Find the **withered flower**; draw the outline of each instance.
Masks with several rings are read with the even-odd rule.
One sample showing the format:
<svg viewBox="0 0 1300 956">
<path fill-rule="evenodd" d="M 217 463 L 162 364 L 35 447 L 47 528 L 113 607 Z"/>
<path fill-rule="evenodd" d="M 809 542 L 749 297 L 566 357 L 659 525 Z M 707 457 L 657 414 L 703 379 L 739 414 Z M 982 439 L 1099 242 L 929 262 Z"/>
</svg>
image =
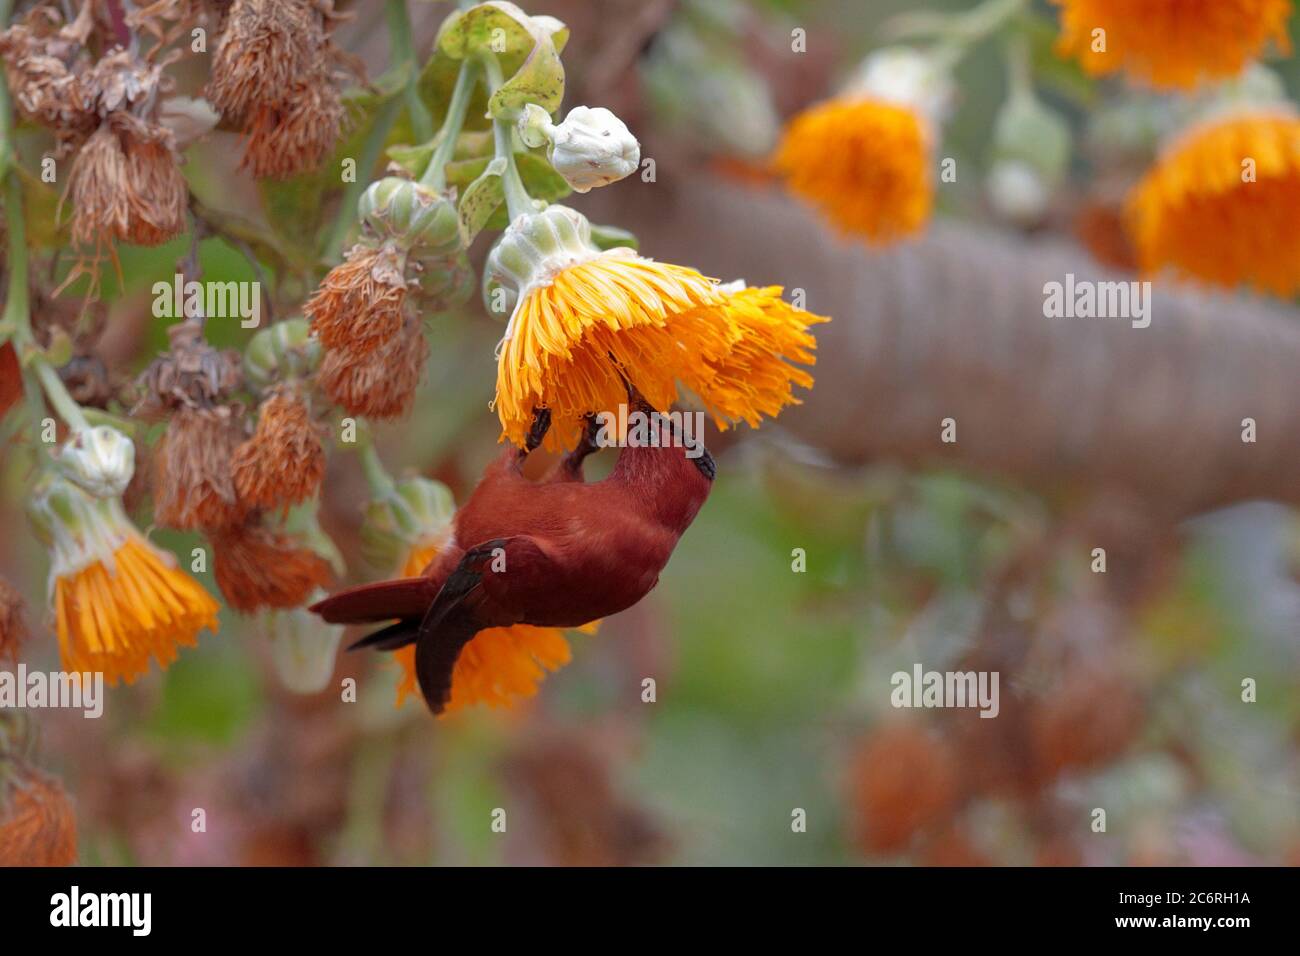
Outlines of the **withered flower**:
<svg viewBox="0 0 1300 956">
<path fill-rule="evenodd" d="M 154 462 L 155 518 L 158 523 L 181 529 L 220 528 L 239 523 L 247 509 L 241 504 L 234 485 L 232 458 L 244 436 L 242 418 L 233 406 L 223 405 L 210 408 L 180 408 L 172 418 L 156 449 Z"/>
<path fill-rule="evenodd" d="M 298 503 L 315 495 L 324 477 L 326 461 L 320 428 L 312 420 L 309 408 L 303 398 L 292 388 L 279 388 L 270 393 L 259 406 L 256 433 L 237 448 L 232 459 L 233 478 L 240 501 L 247 506 L 268 509 Z"/>
<path fill-rule="evenodd" d="M 184 231 L 188 187 L 182 174 L 174 134 L 164 126 L 121 112 L 111 114 L 88 139 L 73 161 L 69 185 L 74 208 L 72 235 L 75 243 L 96 247 L 114 239 L 138 245 L 159 245 Z"/>
<path fill-rule="evenodd" d="M 172 414 L 168 429 L 154 453 L 155 518 L 159 523 L 180 528 L 220 528 L 241 522 L 248 509 L 240 502 L 234 486 L 232 459 L 236 448 L 245 439 L 242 407 L 229 401 L 228 395 L 242 382 L 237 353 L 220 352 L 206 343 L 199 321 L 189 320 L 170 326 L 171 348 L 156 359 L 142 375 L 138 384 L 144 394 L 136 410 L 151 414 Z"/>
<path fill-rule="evenodd" d="M 320 165 L 338 141 L 344 113 L 340 94 L 333 77 L 335 63 L 342 63 L 355 72 L 356 67 L 330 40 L 329 29 L 336 16 L 331 0 L 235 0 L 227 14 L 207 91 L 208 99 L 228 118 L 242 126 L 247 136 L 242 166 L 259 178 L 284 178 Z"/>
<path fill-rule="evenodd" d="M 388 241 L 380 245 L 360 242 L 347 251 L 344 262 L 330 271 L 315 294 L 304 304 L 304 312 L 311 321 L 312 331 L 326 348 L 347 350 L 357 356 L 365 355 L 391 340 L 403 326 L 403 310 L 408 288 L 405 272 L 407 255 L 396 242 Z"/>
<path fill-rule="evenodd" d="M 304 77 L 317 78 L 324 69 L 324 52 L 327 41 L 324 20 L 310 0 L 234 0 L 227 14 L 224 29 L 214 52 L 207 97 L 215 107 L 232 120 L 241 121 L 259 105 L 290 101 Z"/>
<path fill-rule="evenodd" d="M 316 588 L 326 586 L 333 576 L 329 564 L 311 549 L 298 544 L 290 537 L 253 521 L 211 533 L 214 559 L 213 566 L 216 582 L 231 607 L 245 613 L 264 608 L 291 608 L 302 605 Z"/>
<path fill-rule="evenodd" d="M 8 787 L 0 786 L 0 866 L 70 866 L 76 862 L 77 852 L 76 822 L 73 805 L 60 783 L 53 777 L 20 763 L 13 767 L 17 771 Z M 7 758 L 0 753 L 0 769 Z"/>
<path fill-rule="evenodd" d="M 290 99 L 274 104 L 262 105 L 253 113 L 246 129 L 248 136 L 241 168 L 248 168 L 256 178 L 286 178 L 318 166 L 329 156 L 340 136 L 344 113 L 339 91 L 332 84 L 300 85 Z"/>
<path fill-rule="evenodd" d="M 83 46 L 90 24 L 90 4 L 84 4 L 82 14 L 70 24 L 62 25 L 60 13 L 49 6 L 35 7 L 23 20 L 0 33 L 0 55 L 3 59 L 6 79 L 18 112 L 25 118 L 54 129 L 62 142 L 82 139 L 93 130 L 98 120 L 93 108 L 93 98 L 82 79 L 89 67 L 89 55 Z"/>
<path fill-rule="evenodd" d="M 351 414 L 380 419 L 399 418 L 410 410 L 428 352 L 428 347 L 418 318 L 407 316 L 400 330 L 385 344 L 362 355 L 346 348 L 327 350 L 322 360 L 317 382 L 331 400 Z"/>
<path fill-rule="evenodd" d="M 27 631 L 23 616 L 24 604 L 22 596 L 4 579 L 0 577 L 0 661 L 16 661 L 20 647 L 27 638 Z"/>
</svg>

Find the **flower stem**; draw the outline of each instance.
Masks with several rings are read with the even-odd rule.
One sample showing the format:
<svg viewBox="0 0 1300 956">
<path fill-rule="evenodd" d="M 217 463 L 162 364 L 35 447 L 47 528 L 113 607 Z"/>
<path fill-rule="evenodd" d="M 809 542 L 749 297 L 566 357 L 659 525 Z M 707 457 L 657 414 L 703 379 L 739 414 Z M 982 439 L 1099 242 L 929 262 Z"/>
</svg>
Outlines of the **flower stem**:
<svg viewBox="0 0 1300 956">
<path fill-rule="evenodd" d="M 980 5 L 956 18 L 952 29 L 940 39 L 933 49 L 933 54 L 938 64 L 947 68 L 955 66 L 974 47 L 1001 28 L 1010 20 L 1021 12 L 1028 0 L 985 0 Z"/>
<path fill-rule="evenodd" d="M 445 169 L 454 154 L 456 142 L 465 120 L 470 100 L 477 78 L 477 69 L 474 63 L 467 60 L 461 65 L 449 103 L 447 113 L 438 135 L 439 139 L 428 166 L 421 180 L 421 184 L 442 192 L 446 187 Z"/>
<path fill-rule="evenodd" d="M 505 199 L 510 219 L 535 211 L 533 202 L 524 185 L 517 168 L 513 146 L 513 124 L 507 120 L 494 119 L 493 124 L 495 158 L 503 158 L 507 165 L 502 177 Z M 495 93 L 504 83 L 501 67 L 495 56 L 488 55 L 483 59 L 490 93 Z"/>
<path fill-rule="evenodd" d="M 395 491 L 395 485 L 393 479 L 384 466 L 372 440 L 368 438 L 358 452 L 362 468 L 373 497 L 377 499 L 390 497 Z"/>
<path fill-rule="evenodd" d="M 419 70 L 413 43 L 413 31 L 406 0 L 387 0 L 387 14 L 393 61 L 408 64 L 408 77 L 405 94 L 407 109 L 411 117 L 413 131 L 418 141 L 425 142 L 434 135 L 432 116 L 419 96 L 418 88 Z"/>
<path fill-rule="evenodd" d="M 21 364 L 33 367 L 37 378 L 50 404 L 73 431 L 85 429 L 87 424 L 81 408 L 72 398 L 53 367 L 37 346 L 31 328 L 30 304 L 28 294 L 29 264 L 22 191 L 13 144 L 14 127 L 12 102 L 5 77 L 0 73 L 0 174 L 4 179 L 5 212 L 8 235 L 8 280 L 6 305 L 0 320 L 0 344 L 12 339 Z M 0 0 L 0 23 L 7 22 L 12 6 L 11 0 Z"/>
</svg>

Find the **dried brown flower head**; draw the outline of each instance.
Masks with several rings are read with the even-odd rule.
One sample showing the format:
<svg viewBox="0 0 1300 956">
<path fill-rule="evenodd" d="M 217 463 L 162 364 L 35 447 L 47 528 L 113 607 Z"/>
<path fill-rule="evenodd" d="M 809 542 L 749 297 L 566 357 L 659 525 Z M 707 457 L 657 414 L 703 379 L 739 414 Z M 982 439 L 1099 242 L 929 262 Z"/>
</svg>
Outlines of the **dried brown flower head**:
<svg viewBox="0 0 1300 956">
<path fill-rule="evenodd" d="M 24 603 L 22 596 L 4 579 L 0 577 L 0 662 L 17 660 L 19 650 L 28 635 L 23 615 Z"/>
<path fill-rule="evenodd" d="M 1142 696 L 1133 682 L 1118 674 L 1094 667 L 1084 667 L 1067 674 L 1054 689 L 1036 704 L 1029 719 L 1030 734 L 1039 769 L 1048 778 L 1066 770 L 1100 766 L 1113 761 L 1124 752 L 1142 730 L 1144 711 Z"/>
<path fill-rule="evenodd" d="M 138 245 L 158 245 L 184 231 L 189 188 L 181 172 L 172 132 L 160 125 L 121 112 L 112 114 L 89 138 L 74 160 L 68 184 L 74 207 L 72 237 L 79 244 L 98 248 L 116 239 Z"/>
<path fill-rule="evenodd" d="M 324 19 L 310 0 L 235 0 L 227 14 L 223 31 L 214 54 L 206 98 L 229 119 L 242 122 L 256 107 L 289 101 L 294 98 L 295 86 L 305 80 L 327 82 L 326 44 L 327 40 Z"/>
<path fill-rule="evenodd" d="M 222 405 L 209 408 L 182 408 L 175 413 L 155 451 L 154 469 L 155 519 L 160 524 L 183 529 L 209 529 L 229 527 L 242 521 L 248 509 L 240 502 L 233 482 L 232 459 L 235 451 L 244 438 L 242 415 L 236 406 Z"/>
<path fill-rule="evenodd" d="M 331 0 L 235 0 L 228 12 L 219 45 L 215 53 L 207 95 L 212 104 L 228 118 L 243 125 L 247 138 L 242 165 L 259 178 L 283 178 L 316 167 L 327 157 L 338 141 L 345 111 L 333 76 L 336 63 L 356 73 L 355 63 L 332 44 L 328 31 L 336 18 Z"/>
<path fill-rule="evenodd" d="M 284 178 L 315 168 L 329 156 L 338 141 L 342 127 L 344 112 L 339 90 L 327 81 L 315 85 L 299 84 L 288 99 L 272 104 L 260 104 L 251 114 L 246 127 L 247 139 L 241 168 L 248 168 L 256 178 Z"/>
<path fill-rule="evenodd" d="M 948 747 L 918 722 L 898 721 L 881 727 L 873 732 L 856 755 L 851 772 L 851 783 L 857 819 L 857 836 L 860 844 L 867 853 L 888 853 L 903 850 L 918 831 L 947 817 L 957 797 L 956 763 Z"/>
<path fill-rule="evenodd" d="M 53 129 L 63 138 L 78 139 L 88 135 L 97 123 L 91 92 L 81 80 L 89 67 L 89 56 L 83 45 L 85 37 L 83 29 L 90 21 L 84 16 L 71 24 L 63 25 L 58 11 L 46 6 L 32 9 L 25 19 L 0 33 L 0 55 L 3 59 L 6 78 L 18 112 L 25 118 Z"/>
<path fill-rule="evenodd" d="M 296 544 L 289 536 L 250 522 L 215 532 L 210 536 L 213 547 L 215 580 L 230 606 L 246 614 L 262 608 L 290 608 L 302 605 L 317 587 L 326 586 L 333 576 L 328 563 L 311 549 Z"/>
<path fill-rule="evenodd" d="M 278 389 L 271 394 L 260 404 L 255 434 L 236 449 L 232 463 L 235 486 L 240 500 L 247 506 L 266 509 L 297 503 L 315 495 L 324 476 L 326 461 L 319 427 L 312 421 L 309 409 L 301 396 L 291 389 Z"/>
<path fill-rule="evenodd" d="M 377 246 L 360 242 L 347 251 L 344 262 L 330 270 L 317 291 L 302 308 L 311 323 L 312 331 L 327 349 L 342 349 L 358 356 L 366 354 L 392 339 L 403 326 L 403 311 L 408 285 L 405 278 L 406 254 L 395 242 L 390 241 Z"/>
<path fill-rule="evenodd" d="M 201 321 L 187 320 L 170 326 L 168 330 L 170 345 L 169 350 L 156 358 L 140 376 L 137 385 L 142 394 L 135 411 L 151 417 L 178 408 L 204 408 L 223 403 L 226 397 L 242 385 L 242 366 L 240 354 L 234 350 L 216 350 L 205 341 Z"/>
<path fill-rule="evenodd" d="M 403 416 L 410 410 L 428 353 L 428 348 L 419 320 L 408 316 L 399 332 L 386 343 L 366 354 L 359 355 L 348 348 L 327 350 L 322 360 L 317 380 L 320 387 L 332 401 L 351 414 L 380 419 L 390 419 Z"/>
<path fill-rule="evenodd" d="M 20 764 L 17 774 L 8 787 L 0 788 L 0 866 L 69 866 L 75 864 L 77 854 L 76 821 L 73 806 L 61 785 L 55 778 Z"/>
</svg>

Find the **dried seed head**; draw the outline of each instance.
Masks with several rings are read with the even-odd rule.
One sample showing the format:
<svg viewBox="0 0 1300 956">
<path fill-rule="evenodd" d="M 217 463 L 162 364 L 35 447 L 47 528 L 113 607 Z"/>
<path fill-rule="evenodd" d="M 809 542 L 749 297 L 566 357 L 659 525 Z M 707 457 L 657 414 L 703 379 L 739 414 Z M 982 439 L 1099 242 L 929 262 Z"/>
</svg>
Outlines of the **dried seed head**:
<svg viewBox="0 0 1300 956">
<path fill-rule="evenodd" d="M 246 128 L 248 138 L 241 167 L 249 169 L 256 178 L 285 178 L 316 168 L 333 150 L 340 137 L 344 113 L 339 90 L 327 81 L 311 85 L 299 84 L 288 98 L 277 103 L 259 105 L 250 115 Z"/>
<path fill-rule="evenodd" d="M 906 847 L 918 831 L 945 818 L 957 797 L 956 764 L 948 747 L 924 727 L 914 722 L 898 722 L 878 728 L 865 742 L 856 757 L 852 771 L 852 780 L 859 844 L 869 853 L 896 852 Z"/>
<path fill-rule="evenodd" d="M 312 298 L 305 304 L 304 309 L 316 337 L 328 349 L 343 349 L 354 355 L 364 355 L 391 341 L 403 326 L 403 306 L 406 299 L 408 284 L 405 278 L 406 254 L 393 240 L 376 247 L 366 244 L 356 244 L 346 253 L 344 262 L 331 269 Z"/>
<path fill-rule="evenodd" d="M 75 813 L 71 801 L 56 778 L 19 764 L 17 779 L 0 794 L 0 866 L 70 866 L 76 862 L 77 848 Z"/>
<path fill-rule="evenodd" d="M 248 506 L 267 510 L 300 502 L 315 495 L 324 476 L 326 460 L 319 427 L 312 421 L 308 407 L 297 391 L 279 388 L 260 404 L 255 434 L 236 449 L 232 462 L 235 487 L 241 502 Z"/>
<path fill-rule="evenodd" d="M 239 500 L 233 481 L 232 456 L 244 437 L 241 411 L 236 406 L 224 405 L 205 409 L 182 408 L 176 412 L 155 451 L 154 467 L 155 519 L 160 524 L 182 529 L 223 528 L 240 523 L 248 510 Z"/>
<path fill-rule="evenodd" d="M 289 537 L 258 524 L 249 523 L 231 527 L 213 534 L 214 573 L 218 586 L 232 608 L 247 613 L 263 608 L 292 608 L 303 604 L 316 588 L 326 586 L 333 577 L 329 564 L 315 552 L 297 544 Z"/>
<path fill-rule="evenodd" d="M 90 66 L 90 58 L 71 26 L 60 27 L 61 19 L 57 11 L 48 7 L 37 7 L 21 22 L 0 33 L 0 55 L 3 59 L 6 79 L 19 113 L 26 118 L 55 130 L 62 140 L 81 140 L 94 129 L 96 122 L 91 93 L 82 80 Z"/>
<path fill-rule="evenodd" d="M 350 413 L 380 419 L 390 419 L 400 417 L 409 411 L 428 355 L 428 347 L 419 321 L 409 317 L 400 331 L 388 342 L 366 354 L 359 355 L 348 349 L 328 350 L 323 358 L 317 383 L 330 399 Z"/>
<path fill-rule="evenodd" d="M 1029 719 L 1031 740 L 1039 769 L 1047 779 L 1065 770 L 1102 766 L 1113 761 L 1133 742 L 1143 727 L 1144 704 L 1137 687 L 1120 674 L 1093 666 L 1071 672 L 1035 706 Z"/>
<path fill-rule="evenodd" d="M 229 119 L 241 122 L 258 107 L 285 102 L 293 98 L 296 87 L 306 79 L 316 83 L 328 83 L 326 53 L 327 37 L 324 20 L 312 0 L 236 0 L 229 8 L 222 34 L 214 54 L 206 98 Z"/>
<path fill-rule="evenodd" d="M 201 324 L 193 319 L 171 325 L 167 331 L 171 342 L 169 350 L 155 359 L 136 382 L 142 394 L 135 411 L 150 416 L 181 408 L 209 408 L 224 402 L 227 396 L 242 385 L 242 372 L 240 354 L 235 350 L 218 351 L 205 341 Z"/>
<path fill-rule="evenodd" d="M 76 243 L 97 248 L 117 240 L 139 245 L 156 245 L 184 232 L 188 187 L 181 172 L 172 133 L 163 126 L 122 113 L 115 113 L 100 125 L 77 154 L 71 170 L 69 187 L 74 207 L 72 234 Z"/>
<path fill-rule="evenodd" d="M 24 602 L 22 596 L 4 579 L 0 577 L 0 662 L 6 661 L 15 662 L 21 646 L 27 638 L 28 634 L 24 619 Z"/>
</svg>

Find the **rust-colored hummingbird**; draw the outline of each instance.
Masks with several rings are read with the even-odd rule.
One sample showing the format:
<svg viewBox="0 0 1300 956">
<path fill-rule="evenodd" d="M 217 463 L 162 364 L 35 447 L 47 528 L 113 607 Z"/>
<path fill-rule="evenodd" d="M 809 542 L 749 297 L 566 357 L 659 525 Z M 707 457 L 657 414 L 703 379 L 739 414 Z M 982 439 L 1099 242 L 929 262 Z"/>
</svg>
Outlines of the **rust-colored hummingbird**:
<svg viewBox="0 0 1300 956">
<path fill-rule="evenodd" d="M 598 418 L 590 415 L 583 441 L 544 481 L 532 481 L 522 474 L 526 457 L 539 446 L 551 422 L 547 410 L 538 411 L 524 450 L 509 446 L 485 471 L 476 489 L 454 518 L 452 541 L 419 577 L 367 584 L 340 591 L 310 608 L 329 623 L 352 624 L 397 621 L 352 645 L 391 651 L 415 642 L 417 682 L 432 713 L 441 713 L 449 700 L 453 668 L 462 649 L 482 629 L 519 624 L 563 628 L 578 627 L 634 606 L 656 584 L 677 543 L 709 495 L 715 473 L 714 461 L 702 445 L 688 450 L 667 416 L 658 416 L 639 394 L 629 387 L 630 406 L 648 416 L 656 440 L 625 446 L 607 479 L 585 482 L 581 462 L 598 447 Z"/>
</svg>

